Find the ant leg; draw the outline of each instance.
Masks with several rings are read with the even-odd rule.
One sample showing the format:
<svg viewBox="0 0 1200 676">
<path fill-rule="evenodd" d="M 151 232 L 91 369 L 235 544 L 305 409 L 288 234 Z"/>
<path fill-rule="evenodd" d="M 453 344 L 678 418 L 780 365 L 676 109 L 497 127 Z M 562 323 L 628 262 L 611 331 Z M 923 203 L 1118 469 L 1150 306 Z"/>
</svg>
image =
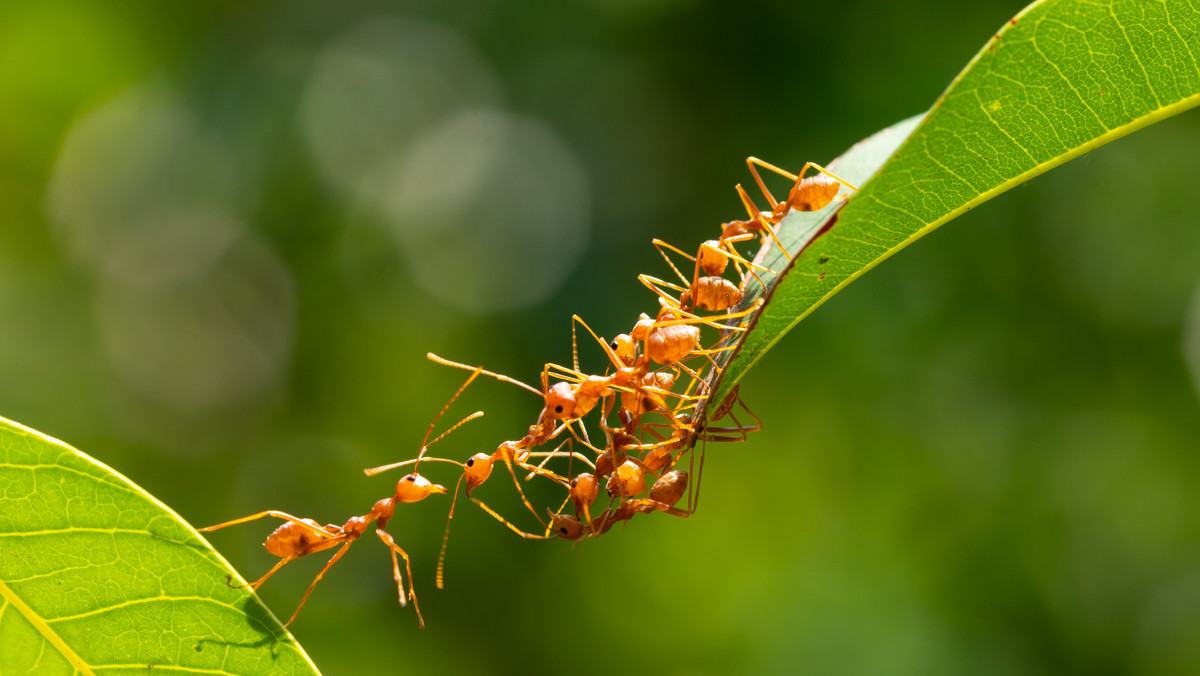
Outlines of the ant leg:
<svg viewBox="0 0 1200 676">
<path fill-rule="evenodd" d="M 449 360 L 430 352 L 426 354 L 428 359 L 442 365 L 469 371 L 473 372 L 478 371 L 478 373 L 518 386 L 531 392 L 540 397 L 544 396 L 542 392 L 522 382 L 511 377 L 485 370 L 480 367 L 475 367 Z"/>
<path fill-rule="evenodd" d="M 427 445 L 431 445 L 428 440 L 436 424 L 453 403 L 462 393 L 483 371 L 482 365 L 474 368 L 471 374 L 463 384 L 453 394 L 431 422 L 422 441 L 422 453 Z M 464 420 L 458 424 L 463 424 Z"/>
<path fill-rule="evenodd" d="M 435 457 L 426 457 L 422 458 L 416 458 L 371 468 L 367 468 L 363 470 L 365 475 L 369 477 L 394 469 L 410 465 L 415 465 L 418 461 L 431 462 L 440 462 L 453 464 L 463 468 L 463 463 L 457 461 Z M 473 414 L 472 418 L 478 416 Z"/>
<path fill-rule="evenodd" d="M 460 478 L 456 486 L 450 511 L 448 517 L 442 545 L 438 560 L 436 572 L 436 585 L 438 589 L 444 589 L 444 566 L 448 543 L 449 534 L 457 499 L 462 482 L 466 478 L 465 472 Z"/>
<path fill-rule="evenodd" d="M 753 176 L 756 183 L 770 204 L 772 211 L 776 208 L 778 203 L 765 185 L 756 167 L 756 165 L 772 171 L 785 177 L 794 182 L 798 180 L 798 177 L 778 167 L 754 157 L 748 157 L 746 161 L 749 171 Z"/>
<path fill-rule="evenodd" d="M 664 287 L 680 293 L 687 293 L 691 290 L 665 281 L 647 274 L 640 274 L 637 279 L 650 290 L 661 298 L 666 300 L 671 303 L 678 304 L 677 296 L 672 296 L 661 289 Z"/>
<path fill-rule="evenodd" d="M 209 532 L 267 517 L 274 517 L 293 522 L 299 525 L 332 537 L 339 534 L 317 526 L 310 522 L 278 510 L 266 510 L 261 512 L 222 523 L 197 529 L 199 532 Z"/>
<path fill-rule="evenodd" d="M 391 555 L 393 570 L 393 575 L 397 585 L 400 603 L 402 607 L 406 606 L 406 602 L 402 578 L 398 564 L 397 554 L 404 559 L 409 579 L 409 595 L 412 599 L 421 629 L 425 626 L 413 584 L 413 578 L 410 559 L 406 552 L 395 541 L 391 534 L 377 527 L 376 534 L 388 546 Z"/>
<path fill-rule="evenodd" d="M 550 535 L 537 535 L 532 533 L 528 533 L 521 530 L 483 502 L 483 501 L 475 497 L 469 498 L 485 511 L 519 536 L 526 539 L 549 539 Z M 539 522 L 545 525 L 539 518 Z"/>
<path fill-rule="evenodd" d="M 674 299 L 664 297 L 659 303 L 669 310 L 683 315 L 690 319 L 684 320 L 657 320 L 652 328 L 656 328 L 678 324 L 703 324 L 719 330 L 737 330 L 721 323 L 716 320 L 730 318 L 724 315 L 701 316 L 683 309 L 681 305 Z"/>
<path fill-rule="evenodd" d="M 806 162 L 798 174 L 793 174 L 776 166 L 754 157 L 749 157 L 746 161 L 760 188 L 772 203 L 772 210 L 777 205 L 765 187 L 754 165 L 765 168 L 797 184 L 803 179 L 810 168 L 815 170 L 835 180 L 850 189 L 857 191 L 857 187 L 814 162 Z"/>
<path fill-rule="evenodd" d="M 812 162 L 807 162 L 803 167 L 799 175 L 800 179 L 793 179 L 798 182 L 802 179 L 809 168 L 814 169 L 823 174 L 835 180 L 841 184 L 852 190 L 856 191 L 859 189 L 852 184 L 829 171 L 820 165 Z"/>
<path fill-rule="evenodd" d="M 655 238 L 652 243 L 680 280 L 686 284 L 687 280 L 666 254 L 664 247 L 694 262 L 696 259 L 674 246 L 662 240 Z"/>
<path fill-rule="evenodd" d="M 317 584 L 328 570 L 346 553 L 355 540 L 349 538 L 341 547 L 329 560 L 311 583 L 296 609 L 284 626 L 290 625 L 296 618 L 301 609 Z"/>
<path fill-rule="evenodd" d="M 772 220 L 777 222 L 782 219 L 789 209 L 806 212 L 819 210 L 830 204 L 837 196 L 843 185 L 853 190 L 858 189 L 819 165 L 810 162 L 805 164 L 800 173 L 801 178 L 794 183 L 789 192 L 787 201 L 774 211 Z M 819 173 L 806 177 L 805 175 L 810 168 L 815 168 Z"/>
<path fill-rule="evenodd" d="M 698 509 L 698 504 L 704 464 L 706 445 L 702 445 L 701 450 L 699 471 L 695 473 L 695 454 L 689 449 L 689 474 L 694 474 L 696 480 L 689 482 L 688 491 L 688 505 L 683 514 L 672 514 L 676 516 L 688 517 Z"/>
<path fill-rule="evenodd" d="M 477 411 L 465 417 L 433 440 L 427 443 L 423 443 L 422 450 L 427 450 L 428 447 L 436 443 L 466 423 L 483 416 L 485 412 L 481 411 Z"/>
<path fill-rule="evenodd" d="M 547 452 L 528 453 L 528 457 L 543 456 L 543 460 L 536 466 L 529 465 L 522 462 L 517 462 L 520 467 L 531 470 L 524 479 L 529 482 L 537 473 L 549 477 L 556 481 L 563 478 L 544 468 L 550 459 L 556 457 L 568 457 L 568 475 L 571 475 L 571 462 L 575 457 L 579 457 L 588 462 L 587 457 L 576 453 L 573 449 L 573 440 L 569 437 L 551 451 Z M 570 446 L 566 453 L 558 452 L 565 444 Z"/>
<path fill-rule="evenodd" d="M 748 212 L 751 212 L 751 218 L 758 223 L 759 228 L 772 239 L 775 244 L 789 261 L 792 260 L 792 256 L 787 251 L 778 238 L 770 222 L 763 217 L 763 213 L 759 211 L 740 184 L 735 186 Z M 779 203 L 773 203 L 773 208 Z"/>
<path fill-rule="evenodd" d="M 252 591 L 256 591 L 263 583 L 282 567 L 291 561 L 301 557 L 299 554 L 290 554 L 279 561 L 265 574 L 257 580 L 248 583 L 244 585 L 230 585 L 231 588 L 248 588 Z"/>
<path fill-rule="evenodd" d="M 547 384 L 550 377 L 570 382 L 579 383 L 583 382 L 587 378 L 579 370 L 570 368 L 550 362 L 544 364 L 543 373 L 543 379 Z"/>
<path fill-rule="evenodd" d="M 577 315 L 573 315 L 572 318 L 573 323 L 572 328 L 574 332 L 574 322 L 577 322 L 587 330 L 602 348 L 605 352 L 615 369 L 621 369 L 624 365 L 615 353 L 610 345 L 601 339 L 599 337 L 582 318 Z"/>
<path fill-rule="evenodd" d="M 547 526 L 544 534 L 549 538 L 551 536 L 554 523 L 554 518 L 561 515 L 562 512 L 571 501 L 571 497 L 569 493 L 556 512 L 552 512 L 547 507 L 547 511 L 551 518 L 551 519 Z"/>
<path fill-rule="evenodd" d="M 711 323 L 720 320 L 737 319 L 754 313 L 762 306 L 763 300 L 759 299 L 753 307 L 736 312 L 719 315 L 700 316 L 678 308 L 669 308 L 685 316 L 683 319 L 676 319 L 656 321 L 654 325 L 656 328 L 677 325 L 686 325 L 703 323 L 723 330 L 736 331 L 746 331 L 744 327 L 734 327 L 726 325 L 715 325 Z"/>
<path fill-rule="evenodd" d="M 578 355 L 577 340 L 576 325 L 574 320 L 571 325 L 572 339 L 572 345 L 573 367 L 576 372 L 581 372 Z"/>
<path fill-rule="evenodd" d="M 505 456 L 504 461 L 516 487 L 519 495 L 523 503 L 527 508 L 531 512 L 541 525 L 546 526 L 546 523 L 542 521 L 540 517 L 529 501 L 522 488 L 513 468 L 512 461 Z M 494 512 L 493 515 L 498 516 Z"/>
<path fill-rule="evenodd" d="M 777 274 L 767 268 L 756 264 L 742 256 L 732 244 L 754 238 L 752 234 L 747 233 L 741 237 L 736 236 L 720 241 L 724 248 L 724 253 L 732 259 L 739 273 L 743 286 L 745 281 L 745 273 L 749 273 L 762 286 L 764 293 L 768 287 L 757 273 L 764 272 L 772 274 Z M 741 271 L 744 265 L 745 272 Z"/>
<path fill-rule="evenodd" d="M 741 442 L 746 440 L 751 432 L 761 431 L 763 427 L 762 420 L 744 403 L 739 394 L 735 393 L 736 399 L 736 404 L 740 405 L 742 409 L 754 419 L 755 424 L 747 426 L 739 422 L 731 410 L 725 414 L 732 418 L 737 427 L 712 427 L 705 429 L 701 437 L 703 441 L 729 442 Z"/>
</svg>

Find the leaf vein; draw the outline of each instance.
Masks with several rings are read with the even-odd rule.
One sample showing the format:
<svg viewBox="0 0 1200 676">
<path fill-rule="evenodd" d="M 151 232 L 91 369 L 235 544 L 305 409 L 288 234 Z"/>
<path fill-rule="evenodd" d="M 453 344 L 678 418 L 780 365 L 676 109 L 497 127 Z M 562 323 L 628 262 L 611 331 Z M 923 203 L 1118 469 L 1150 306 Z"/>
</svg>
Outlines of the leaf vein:
<svg viewBox="0 0 1200 676">
<path fill-rule="evenodd" d="M 51 643 L 68 662 L 74 667 L 76 672 L 86 676 L 94 676 L 89 667 L 59 635 L 50 627 L 46 621 L 31 608 L 10 588 L 0 579 L 0 595 L 13 605 L 38 632 L 47 642 Z"/>
<path fill-rule="evenodd" d="M 243 612 L 234 605 L 211 598 L 202 596 L 159 596 L 132 599 L 118 604 L 101 607 L 73 615 L 50 618 L 46 618 L 46 623 L 57 623 L 71 621 L 99 615 L 128 607 L 157 602 L 163 602 L 174 603 L 182 601 L 196 601 L 215 604 L 239 613 Z"/>
<path fill-rule="evenodd" d="M 1103 129 L 1107 132 L 1112 131 L 1093 107 L 1085 99 L 1075 85 L 1062 71 L 1061 67 L 1056 63 L 1046 54 L 1038 43 L 1035 36 L 1030 42 L 1034 50 L 1054 71 L 1062 81 L 1071 91 L 1082 105 L 1092 114 Z"/>
</svg>

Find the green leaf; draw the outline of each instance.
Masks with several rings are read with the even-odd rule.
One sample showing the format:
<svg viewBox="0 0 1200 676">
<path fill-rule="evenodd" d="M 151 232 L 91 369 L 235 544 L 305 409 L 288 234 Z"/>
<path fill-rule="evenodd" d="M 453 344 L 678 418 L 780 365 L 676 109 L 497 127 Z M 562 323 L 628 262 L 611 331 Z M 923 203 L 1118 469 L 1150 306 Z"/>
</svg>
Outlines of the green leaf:
<svg viewBox="0 0 1200 676">
<path fill-rule="evenodd" d="M 226 576 L 243 583 L 229 565 L 179 516 L 124 477 L 68 445 L 0 417 L 0 673 L 97 674 L 164 672 L 220 674 L 310 674 L 317 670 L 279 621 L 247 589 L 230 587 Z"/>
<path fill-rule="evenodd" d="M 790 212 L 777 227 L 781 241 L 791 254 L 801 251 L 790 264 L 777 247 L 764 246 L 758 262 L 781 275 L 765 274 L 766 290 L 751 282 L 741 308 L 766 295 L 766 302 L 735 349 L 728 352 L 710 402 L 722 402 L 741 378 L 784 334 L 834 294 L 885 259 L 951 219 L 1025 181 L 1100 146 L 1200 103 L 1200 6 L 1186 0 L 1048 0 L 1032 4 L 1007 23 L 966 67 L 924 117 L 905 121 L 855 146 L 828 168 L 861 188 L 846 201 L 815 212 Z"/>
</svg>

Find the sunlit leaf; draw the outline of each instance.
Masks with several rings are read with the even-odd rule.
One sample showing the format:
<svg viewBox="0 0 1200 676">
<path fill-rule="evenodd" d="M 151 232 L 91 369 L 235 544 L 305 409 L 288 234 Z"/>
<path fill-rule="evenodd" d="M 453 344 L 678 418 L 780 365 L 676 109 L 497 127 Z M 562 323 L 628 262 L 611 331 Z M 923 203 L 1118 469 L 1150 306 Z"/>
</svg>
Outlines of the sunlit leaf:
<svg viewBox="0 0 1200 676">
<path fill-rule="evenodd" d="M 966 211 L 1035 176 L 1102 145 L 1200 103 L 1200 6 L 1184 0 L 1140 1 L 1048 0 L 1030 5 L 995 34 L 924 117 L 903 122 L 859 144 L 829 168 L 861 189 L 849 199 L 817 212 L 791 212 L 779 225 L 780 240 L 791 253 L 802 252 L 790 263 L 775 247 L 760 254 L 762 264 L 781 275 L 766 275 L 766 303 L 728 359 L 711 402 L 721 402 L 749 368 L 793 326 L 845 286 L 904 247 Z M 763 294 L 757 284 L 750 284 L 743 308 Z"/>
<path fill-rule="evenodd" d="M 317 669 L 278 621 L 249 591 L 230 587 L 226 576 L 240 577 L 180 517 L 124 477 L 64 443 L 0 417 L 0 671 L 4 673 L 70 674 L 159 673 L 256 674 L 315 674 Z"/>
</svg>

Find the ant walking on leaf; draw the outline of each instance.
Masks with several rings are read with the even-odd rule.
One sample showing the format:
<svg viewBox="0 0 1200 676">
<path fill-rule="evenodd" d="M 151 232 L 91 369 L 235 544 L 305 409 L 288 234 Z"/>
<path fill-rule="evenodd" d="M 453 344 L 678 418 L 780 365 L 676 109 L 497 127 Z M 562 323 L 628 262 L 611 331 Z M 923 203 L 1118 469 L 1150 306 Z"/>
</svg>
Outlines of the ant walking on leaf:
<svg viewBox="0 0 1200 676">
<path fill-rule="evenodd" d="M 754 180 L 770 206 L 770 211 L 760 210 L 740 184 L 735 187 L 750 217 L 750 221 L 733 221 L 725 225 L 720 241 L 731 243 L 752 238 L 755 230 L 761 231 L 764 241 L 770 237 L 789 261 L 793 257 L 783 246 L 773 229 L 791 210 L 804 211 L 815 211 L 825 207 L 834 200 L 843 185 L 856 192 L 858 188 L 819 165 L 811 162 L 806 163 L 798 174 L 793 174 L 755 157 L 748 157 L 746 161 Z M 778 201 L 768 189 L 758 171 L 758 166 L 794 182 L 785 201 Z M 810 168 L 819 172 L 811 176 L 804 176 Z"/>
</svg>

